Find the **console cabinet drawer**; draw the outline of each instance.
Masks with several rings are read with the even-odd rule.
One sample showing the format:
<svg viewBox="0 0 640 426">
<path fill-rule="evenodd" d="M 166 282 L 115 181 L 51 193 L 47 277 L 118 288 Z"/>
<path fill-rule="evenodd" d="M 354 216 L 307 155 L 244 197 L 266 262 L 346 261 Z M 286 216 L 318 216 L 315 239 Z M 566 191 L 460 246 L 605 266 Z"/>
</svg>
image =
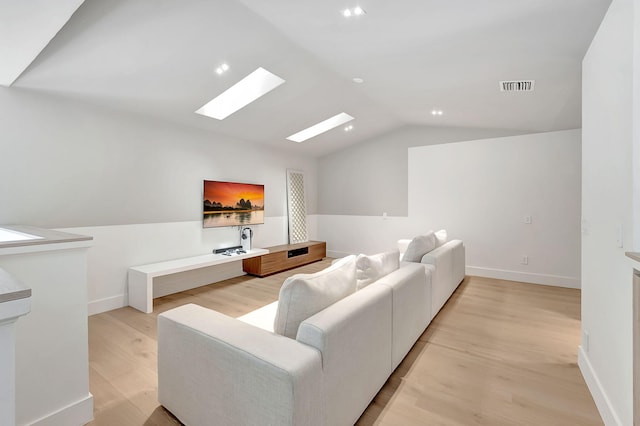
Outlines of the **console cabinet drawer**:
<svg viewBox="0 0 640 426">
<path fill-rule="evenodd" d="M 268 247 L 269 253 L 264 255 L 243 260 L 243 269 L 246 273 L 262 277 L 314 262 L 321 260 L 326 256 L 326 242 L 311 241 L 310 242 Z"/>
</svg>

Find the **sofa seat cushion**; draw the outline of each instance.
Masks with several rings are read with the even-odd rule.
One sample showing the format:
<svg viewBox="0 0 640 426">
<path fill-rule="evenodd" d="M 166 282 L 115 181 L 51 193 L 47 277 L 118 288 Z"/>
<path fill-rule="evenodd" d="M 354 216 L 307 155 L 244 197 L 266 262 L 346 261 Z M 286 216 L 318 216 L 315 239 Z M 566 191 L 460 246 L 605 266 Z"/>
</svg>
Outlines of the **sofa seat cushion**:
<svg viewBox="0 0 640 426">
<path fill-rule="evenodd" d="M 274 332 L 291 338 L 295 339 L 301 322 L 356 291 L 356 256 L 352 255 L 344 258 L 323 270 L 313 274 L 296 274 L 284 281 L 280 291 L 274 325 Z"/>
<path fill-rule="evenodd" d="M 270 332 L 274 332 L 274 322 L 278 305 L 278 301 L 274 302 L 248 313 L 237 318 L 238 320 Z"/>
<path fill-rule="evenodd" d="M 409 262 L 420 262 L 423 256 L 427 253 L 433 250 L 436 246 L 436 239 L 434 233 L 431 231 L 424 235 L 417 236 L 411 240 L 405 252 L 402 260 Z"/>
<path fill-rule="evenodd" d="M 399 249 L 369 256 L 362 254 L 358 255 L 356 262 L 356 268 L 357 290 L 359 290 L 391 273 L 399 268 Z"/>
</svg>

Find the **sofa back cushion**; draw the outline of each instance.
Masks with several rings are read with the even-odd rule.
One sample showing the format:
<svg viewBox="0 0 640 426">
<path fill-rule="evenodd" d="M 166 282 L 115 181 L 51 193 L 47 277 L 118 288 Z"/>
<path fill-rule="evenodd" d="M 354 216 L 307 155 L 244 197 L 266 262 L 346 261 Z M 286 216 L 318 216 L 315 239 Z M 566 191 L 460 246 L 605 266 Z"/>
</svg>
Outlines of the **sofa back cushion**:
<svg viewBox="0 0 640 426">
<path fill-rule="evenodd" d="M 435 248 L 437 248 L 443 245 L 447 242 L 447 232 L 445 228 L 441 230 L 434 233 L 435 239 Z"/>
<path fill-rule="evenodd" d="M 287 278 L 280 289 L 279 300 L 274 325 L 274 332 L 291 338 L 295 339 L 301 322 L 356 291 L 356 255 L 351 255 L 342 259 L 325 269 L 313 274 L 297 274 Z"/>
<path fill-rule="evenodd" d="M 399 268 L 399 249 L 369 256 L 362 254 L 358 255 L 356 262 L 356 277 L 357 281 L 356 285 L 357 291 L 385 276 Z"/>
<path fill-rule="evenodd" d="M 420 262 L 423 256 L 427 253 L 433 250 L 436 246 L 436 239 L 433 231 L 429 231 L 427 234 L 423 235 L 417 236 L 410 242 L 404 255 L 402 260 L 409 262 Z"/>
</svg>

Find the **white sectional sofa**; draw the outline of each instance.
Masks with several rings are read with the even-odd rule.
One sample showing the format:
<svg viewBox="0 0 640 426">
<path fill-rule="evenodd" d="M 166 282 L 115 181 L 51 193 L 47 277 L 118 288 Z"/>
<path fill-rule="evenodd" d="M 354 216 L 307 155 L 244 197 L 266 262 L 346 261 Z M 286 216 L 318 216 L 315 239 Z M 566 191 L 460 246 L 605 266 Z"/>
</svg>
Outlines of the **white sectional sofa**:
<svg viewBox="0 0 640 426">
<path fill-rule="evenodd" d="M 437 294 L 450 290 L 460 268 L 451 264 L 461 260 L 457 243 L 447 243 L 436 249 L 424 260 L 433 263 L 401 262 L 399 250 L 372 256 L 347 256 L 317 274 L 298 274 L 286 280 L 281 289 L 279 301 L 237 319 L 193 304 L 182 306 L 158 315 L 158 396 L 160 403 L 186 425 L 353 425 L 435 316 L 433 298 L 432 275 L 443 282 Z M 404 248 L 414 249 L 408 242 Z M 440 274 L 439 267 L 448 269 Z"/>
<path fill-rule="evenodd" d="M 349 425 L 355 422 L 430 322 L 430 277 L 420 264 L 408 264 L 356 291 L 356 256 L 350 256 L 318 274 L 329 283 L 346 270 L 353 280 L 353 292 L 301 322 L 294 339 L 265 330 L 206 308 L 189 304 L 168 311 L 158 316 L 158 397 L 161 404 L 187 425 Z M 303 280 L 312 281 L 304 276 L 290 287 L 304 285 Z"/>
</svg>

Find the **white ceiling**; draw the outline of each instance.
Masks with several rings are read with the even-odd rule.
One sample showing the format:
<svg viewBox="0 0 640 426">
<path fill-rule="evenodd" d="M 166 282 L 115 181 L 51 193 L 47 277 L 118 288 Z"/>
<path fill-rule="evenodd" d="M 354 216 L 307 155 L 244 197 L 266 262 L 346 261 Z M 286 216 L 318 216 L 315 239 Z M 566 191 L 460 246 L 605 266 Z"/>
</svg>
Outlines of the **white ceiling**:
<svg viewBox="0 0 640 426">
<path fill-rule="evenodd" d="M 0 3 L 0 57 L 2 61 L 0 65 L 0 86 L 10 86 L 30 64 L 67 21 L 84 0 L 57 0 L 54 6 L 50 0 L 25 0 L 17 1 L 5 0 Z"/>
<path fill-rule="evenodd" d="M 340 10 L 357 5 L 353 0 L 86 0 L 47 46 L 12 86 L 41 90 L 164 119 L 210 131 L 213 139 L 219 133 L 317 157 L 407 124 L 511 129 L 538 132 L 581 127 L 581 61 L 611 0 L 361 0 L 359 4 L 368 12 L 365 16 L 347 20 Z M 260 66 L 285 79 L 287 83 L 222 121 L 196 115 L 194 111 Z M 287 136 L 342 111 L 355 117 L 352 132 L 336 129 L 301 144 L 285 140 Z M 534 93 L 500 93 L 498 80 L 535 79 Z M 29 23 L 32 38 L 47 38 L 35 20 Z M 64 2 L 49 2 L 40 6 L 54 15 Z M 224 61 L 232 68 L 221 77 L 214 70 Z M 436 107 L 445 113 L 435 118 L 429 112 Z M 0 27 L 6 24 L 9 14 L 0 15 Z M 364 78 L 364 84 L 353 83 L 352 77 Z M 14 43 L 21 51 L 24 40 Z M 1 63 L 0 71 L 11 64 Z"/>
</svg>

